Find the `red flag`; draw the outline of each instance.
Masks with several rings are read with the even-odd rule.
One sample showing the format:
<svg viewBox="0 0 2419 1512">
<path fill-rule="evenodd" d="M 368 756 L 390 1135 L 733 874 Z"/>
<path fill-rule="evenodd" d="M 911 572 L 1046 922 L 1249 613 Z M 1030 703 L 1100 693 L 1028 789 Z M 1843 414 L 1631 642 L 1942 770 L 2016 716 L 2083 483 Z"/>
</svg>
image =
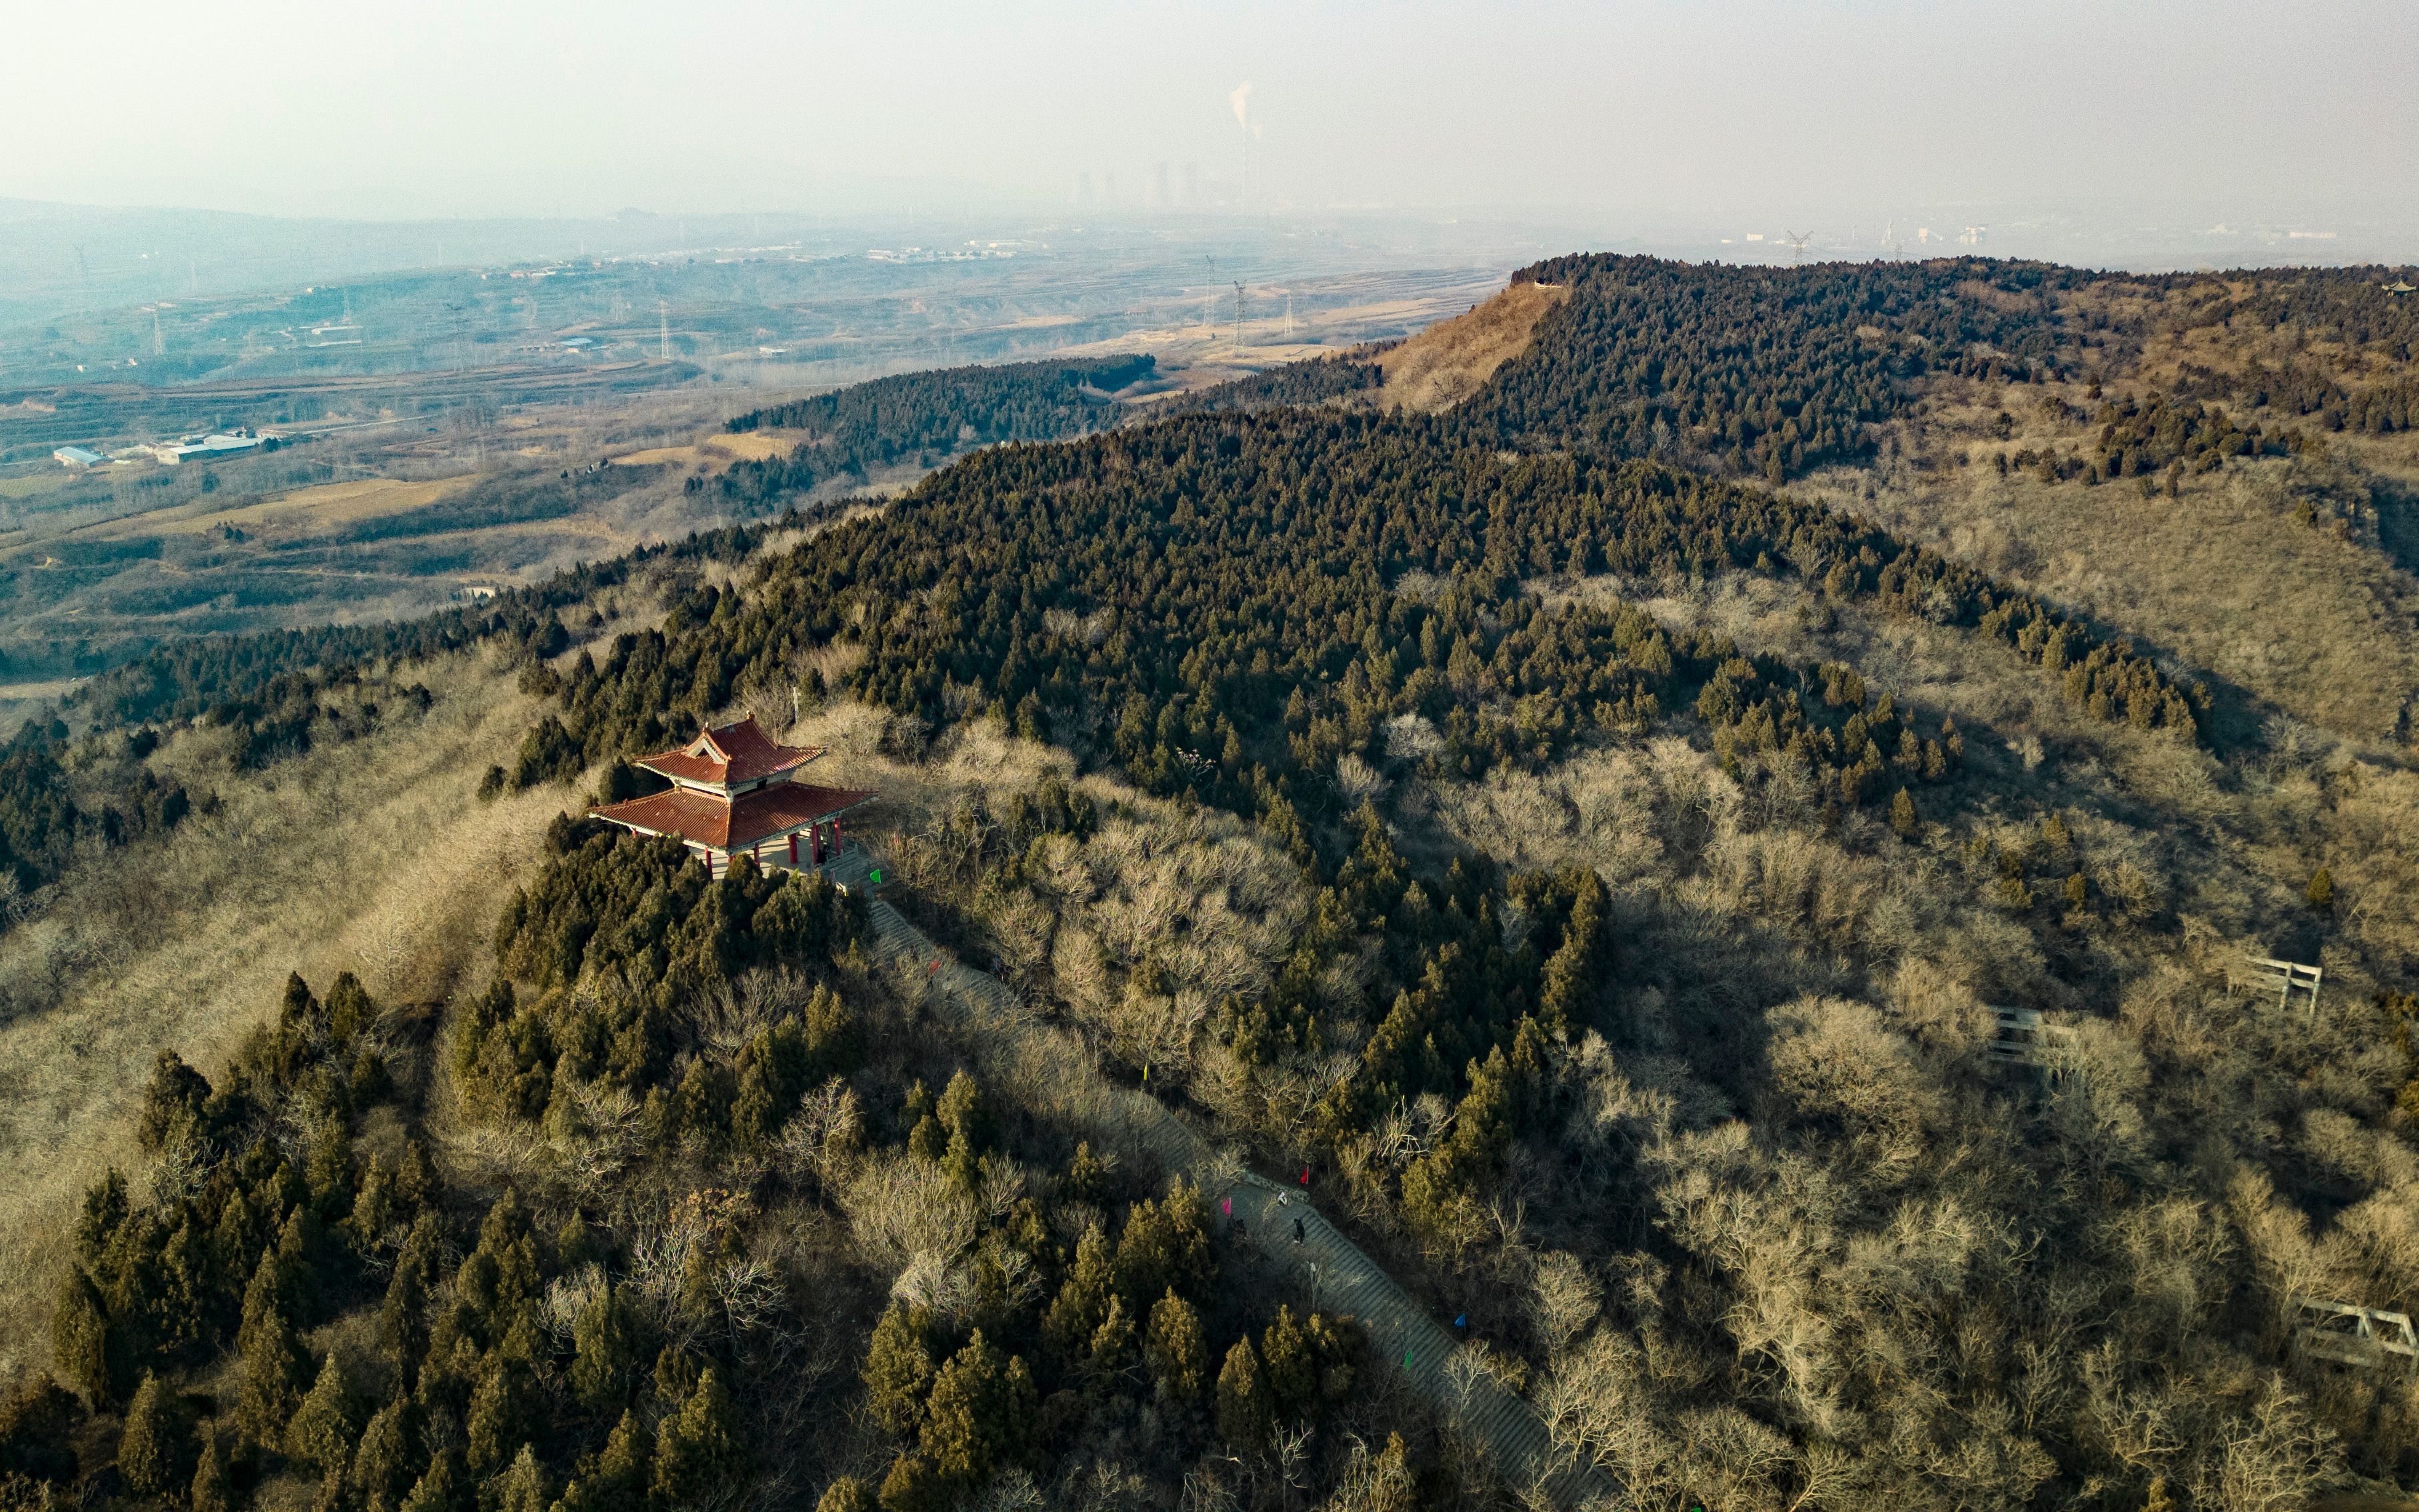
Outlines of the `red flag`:
<svg viewBox="0 0 2419 1512">
<path fill-rule="evenodd" d="M 1307 1187 L 1310 1183 L 1311 1173 L 1309 1168 L 1305 1167 L 1301 1180 L 1302 1184 Z"/>
<path fill-rule="evenodd" d="M 1232 1213 L 1232 1200 L 1230 1196 L 1222 1200 L 1222 1209 L 1224 1215 L 1231 1217 Z"/>
</svg>

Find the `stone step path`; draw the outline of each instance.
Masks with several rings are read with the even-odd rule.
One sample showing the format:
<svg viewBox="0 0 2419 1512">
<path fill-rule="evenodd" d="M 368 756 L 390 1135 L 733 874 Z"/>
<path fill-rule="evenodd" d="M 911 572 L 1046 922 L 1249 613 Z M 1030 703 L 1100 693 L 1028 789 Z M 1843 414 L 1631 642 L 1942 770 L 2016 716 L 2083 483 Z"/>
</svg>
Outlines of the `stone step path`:
<svg viewBox="0 0 2419 1512">
<path fill-rule="evenodd" d="M 1103 1140 L 1194 1181 L 1209 1200 L 1243 1224 L 1267 1254 L 1316 1294 L 1320 1309 L 1355 1316 L 1367 1334 L 1374 1358 L 1438 1413 L 1487 1446 L 1503 1477 L 1515 1487 L 1541 1490 L 1553 1505 L 1570 1510 L 1616 1504 L 1619 1488 L 1599 1471 L 1572 1464 L 1525 1401 L 1478 1367 L 1477 1352 L 1470 1350 L 1319 1212 L 1307 1196 L 1251 1173 L 1154 1097 L 1102 1078 L 1080 1038 L 1042 1020 L 1005 983 L 956 961 L 880 898 L 870 902 L 875 956 L 922 985 L 932 1011 L 984 1049 L 992 1074 L 1004 1073 Z"/>
</svg>

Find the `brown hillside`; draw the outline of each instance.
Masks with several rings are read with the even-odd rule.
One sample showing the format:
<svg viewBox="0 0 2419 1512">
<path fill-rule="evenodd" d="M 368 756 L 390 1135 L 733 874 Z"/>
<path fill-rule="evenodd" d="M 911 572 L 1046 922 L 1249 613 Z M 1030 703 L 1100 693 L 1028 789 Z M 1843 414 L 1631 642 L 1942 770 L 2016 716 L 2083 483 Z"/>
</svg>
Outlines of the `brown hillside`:
<svg viewBox="0 0 2419 1512">
<path fill-rule="evenodd" d="M 1526 347 L 1544 314 L 1568 293 L 1564 286 L 1525 283 L 1513 285 L 1464 314 L 1434 324 L 1378 358 L 1386 377 L 1379 399 L 1386 408 L 1433 412 L 1446 409 L 1469 397 L 1511 359 Z"/>
</svg>

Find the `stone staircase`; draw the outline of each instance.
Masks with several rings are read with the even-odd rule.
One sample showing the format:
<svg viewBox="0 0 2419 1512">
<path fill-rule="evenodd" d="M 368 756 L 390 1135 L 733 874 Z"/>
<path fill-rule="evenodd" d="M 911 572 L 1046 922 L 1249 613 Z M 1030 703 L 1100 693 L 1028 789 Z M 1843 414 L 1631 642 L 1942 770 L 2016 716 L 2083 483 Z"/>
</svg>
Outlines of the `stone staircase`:
<svg viewBox="0 0 2419 1512">
<path fill-rule="evenodd" d="M 1367 1333 L 1374 1362 L 1396 1377 L 1430 1409 L 1487 1448 L 1505 1481 L 1564 1509 L 1608 1507 L 1622 1501 L 1616 1483 L 1558 1449 L 1530 1405 L 1478 1366 L 1478 1358 L 1319 1212 L 1306 1195 L 1253 1174 L 1155 1098 L 1101 1076 L 1086 1047 L 1069 1030 L 1042 1022 L 1004 982 L 955 961 L 878 896 L 870 902 L 875 956 L 921 986 L 931 1009 L 980 1050 L 993 1075 L 1004 1072 L 1107 1143 L 1195 1182 L 1208 1199 L 1247 1228 L 1265 1253 L 1317 1296 L 1321 1310 L 1353 1315 Z M 858 879 L 874 870 L 870 861 L 859 865 Z"/>
</svg>

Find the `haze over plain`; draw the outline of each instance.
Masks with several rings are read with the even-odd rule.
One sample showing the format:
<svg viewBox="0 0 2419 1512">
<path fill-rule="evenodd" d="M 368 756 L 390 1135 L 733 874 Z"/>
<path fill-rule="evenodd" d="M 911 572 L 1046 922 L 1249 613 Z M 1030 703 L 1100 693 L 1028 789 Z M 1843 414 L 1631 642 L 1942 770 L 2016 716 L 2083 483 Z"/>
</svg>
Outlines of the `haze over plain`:
<svg viewBox="0 0 2419 1512">
<path fill-rule="evenodd" d="M 92 63 L 25 69 L 0 100 L 0 131 L 21 147 L 0 169 L 0 196 L 377 218 L 723 210 L 890 211 L 1070 200 L 1080 174 L 1114 174 L 1136 199 L 1162 161 L 1238 177 L 1244 145 L 1228 96 L 1248 80 L 1254 204 L 1266 209 L 1371 207 L 1575 218 L 1610 229 L 1785 214 L 1872 218 L 1918 204 L 2028 205 L 2273 220 L 2354 210 L 2388 217 L 2419 187 L 2419 129 L 2402 104 L 2419 58 L 2419 11 L 2384 0 L 2323 5 L 2205 4 L 1662 4 L 1120 6 L 1056 0 L 1025 6 L 540 3 L 313 8 L 241 0 L 202 24 L 160 0 L 23 8 L 8 26 L 20 56 Z"/>
</svg>

